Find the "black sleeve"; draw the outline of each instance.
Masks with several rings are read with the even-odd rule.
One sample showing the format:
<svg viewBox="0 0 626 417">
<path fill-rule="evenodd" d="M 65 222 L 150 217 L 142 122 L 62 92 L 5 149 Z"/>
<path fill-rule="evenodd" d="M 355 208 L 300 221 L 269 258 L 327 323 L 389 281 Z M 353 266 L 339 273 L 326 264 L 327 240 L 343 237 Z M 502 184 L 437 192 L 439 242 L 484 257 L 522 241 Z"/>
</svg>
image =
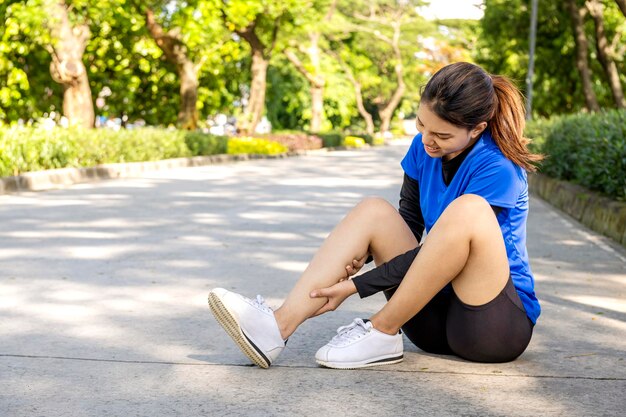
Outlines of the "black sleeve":
<svg viewBox="0 0 626 417">
<path fill-rule="evenodd" d="M 354 283 L 358 293 L 361 298 L 365 298 L 378 292 L 397 287 L 400 283 L 420 250 L 421 246 L 410 250 L 403 254 L 397 256 L 388 262 L 383 264 L 352 279 Z"/>
<path fill-rule="evenodd" d="M 420 242 L 424 231 L 425 226 L 420 204 L 420 198 L 419 183 L 415 180 L 404 173 L 404 178 L 402 187 L 400 193 L 399 208 L 399 212 L 415 236 L 417 241 Z"/>
</svg>

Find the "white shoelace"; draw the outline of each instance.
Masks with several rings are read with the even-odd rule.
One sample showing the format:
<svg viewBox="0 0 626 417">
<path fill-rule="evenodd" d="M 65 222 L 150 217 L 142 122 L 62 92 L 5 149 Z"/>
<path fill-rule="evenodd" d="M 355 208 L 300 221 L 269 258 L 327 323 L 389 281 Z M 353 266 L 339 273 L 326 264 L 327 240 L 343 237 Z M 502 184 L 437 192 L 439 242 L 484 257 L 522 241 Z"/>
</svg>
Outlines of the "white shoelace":
<svg viewBox="0 0 626 417">
<path fill-rule="evenodd" d="M 337 335 L 334 336 L 329 343 L 338 346 L 343 346 L 351 342 L 360 338 L 365 335 L 369 332 L 371 328 L 371 324 L 367 324 L 361 318 L 355 318 L 351 324 L 337 328 Z"/>
<path fill-rule="evenodd" d="M 257 295 L 255 299 L 250 299 L 252 305 L 266 312 L 273 313 L 273 310 L 267 305 L 265 301 L 261 295 Z"/>
</svg>

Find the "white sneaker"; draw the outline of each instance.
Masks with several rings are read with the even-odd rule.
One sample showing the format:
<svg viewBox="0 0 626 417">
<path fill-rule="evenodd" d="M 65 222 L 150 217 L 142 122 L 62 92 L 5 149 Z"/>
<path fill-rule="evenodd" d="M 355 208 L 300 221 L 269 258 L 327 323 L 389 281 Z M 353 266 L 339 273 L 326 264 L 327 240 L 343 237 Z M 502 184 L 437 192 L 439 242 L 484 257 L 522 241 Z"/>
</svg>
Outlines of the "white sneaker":
<svg viewBox="0 0 626 417">
<path fill-rule="evenodd" d="M 324 346 L 318 350 L 315 356 L 317 363 L 325 367 L 340 369 L 352 369 L 397 363 L 403 361 L 403 340 L 401 334 L 389 335 L 374 329 L 371 322 L 356 318 L 351 324 L 339 328 L 336 335 Z"/>
<path fill-rule="evenodd" d="M 208 300 L 209 306 L 216 319 L 249 359 L 262 368 L 268 368 L 285 347 L 285 342 L 282 338 L 273 312 L 259 294 L 255 301 L 221 288 L 215 288 L 209 293 Z"/>
</svg>

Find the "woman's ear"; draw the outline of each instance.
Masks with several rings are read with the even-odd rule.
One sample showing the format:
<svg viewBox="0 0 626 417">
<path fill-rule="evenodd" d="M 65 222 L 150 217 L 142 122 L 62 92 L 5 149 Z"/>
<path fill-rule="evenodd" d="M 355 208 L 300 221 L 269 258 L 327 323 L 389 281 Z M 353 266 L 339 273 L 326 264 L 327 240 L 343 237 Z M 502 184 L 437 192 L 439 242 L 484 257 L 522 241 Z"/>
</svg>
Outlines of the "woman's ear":
<svg viewBox="0 0 626 417">
<path fill-rule="evenodd" d="M 471 139 L 472 138 L 477 138 L 485 130 L 487 126 L 487 122 L 485 122 L 483 121 L 476 125 L 470 132 Z"/>
</svg>

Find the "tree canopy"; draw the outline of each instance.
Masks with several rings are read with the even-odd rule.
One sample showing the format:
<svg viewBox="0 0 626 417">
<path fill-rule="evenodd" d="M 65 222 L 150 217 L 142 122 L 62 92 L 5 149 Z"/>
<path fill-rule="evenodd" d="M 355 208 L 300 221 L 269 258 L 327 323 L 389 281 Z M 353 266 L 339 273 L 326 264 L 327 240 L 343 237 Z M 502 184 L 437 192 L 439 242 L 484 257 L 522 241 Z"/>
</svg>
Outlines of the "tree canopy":
<svg viewBox="0 0 626 417">
<path fill-rule="evenodd" d="M 123 123 L 140 122 L 150 125 L 190 128 L 207 127 L 212 117 L 220 113 L 235 117 L 251 131 L 264 115 L 275 128 L 320 131 L 343 129 L 362 131 L 393 129 L 392 120 L 415 113 L 421 85 L 441 66 L 459 60 L 479 62 L 488 72 L 508 75 L 523 89 L 528 67 L 530 0 L 485 0 L 482 20 L 427 20 L 420 15 L 422 1 L 414 0 L 97 0 L 5 0 L 0 3 L 0 124 L 27 123 L 49 118 L 92 125 L 102 118 L 119 118 Z M 561 2 L 539 2 L 532 111 L 538 116 L 622 106 L 626 72 L 626 21 L 621 0 L 569 0 Z"/>
</svg>

